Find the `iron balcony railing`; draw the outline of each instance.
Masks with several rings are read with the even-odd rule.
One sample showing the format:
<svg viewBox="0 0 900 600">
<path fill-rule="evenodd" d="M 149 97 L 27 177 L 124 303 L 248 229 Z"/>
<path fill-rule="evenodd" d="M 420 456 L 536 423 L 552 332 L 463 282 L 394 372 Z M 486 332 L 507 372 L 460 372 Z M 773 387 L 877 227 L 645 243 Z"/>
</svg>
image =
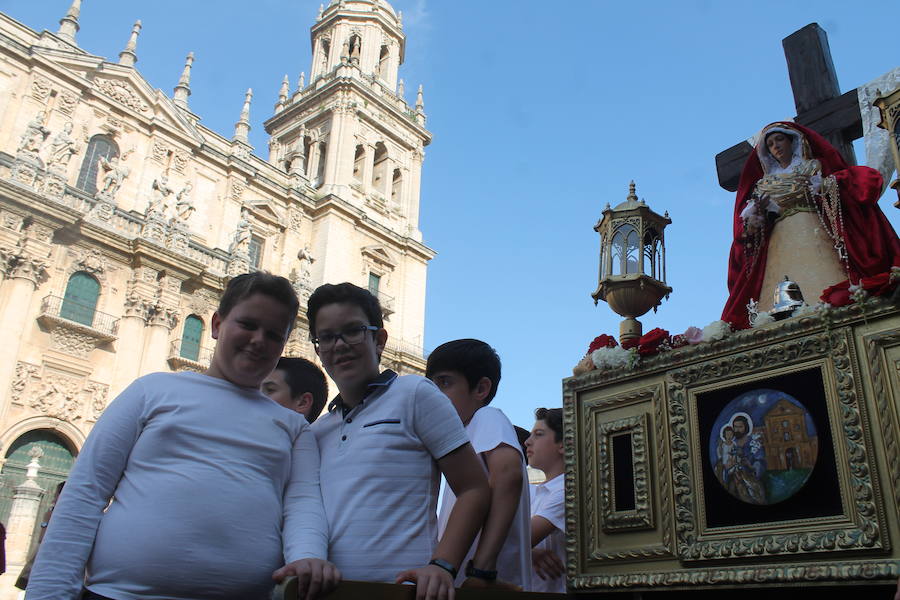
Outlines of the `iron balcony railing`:
<svg viewBox="0 0 900 600">
<path fill-rule="evenodd" d="M 109 336 L 116 336 L 119 319 L 112 315 L 97 311 L 95 307 L 83 304 L 74 300 L 52 295 L 48 295 L 42 300 L 41 313 L 73 323 L 85 326 Z"/>
</svg>

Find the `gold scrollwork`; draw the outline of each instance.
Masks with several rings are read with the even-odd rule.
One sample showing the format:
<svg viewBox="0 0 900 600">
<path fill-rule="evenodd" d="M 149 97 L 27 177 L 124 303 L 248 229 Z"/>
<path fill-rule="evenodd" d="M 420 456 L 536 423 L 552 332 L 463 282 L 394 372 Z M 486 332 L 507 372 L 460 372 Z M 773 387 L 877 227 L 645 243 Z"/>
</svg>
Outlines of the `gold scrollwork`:
<svg viewBox="0 0 900 600">
<path fill-rule="evenodd" d="M 802 553 L 884 549 L 888 544 L 882 533 L 881 513 L 878 509 L 870 459 L 871 451 L 858 401 L 857 378 L 853 370 L 853 349 L 849 328 L 839 328 L 752 349 L 672 371 L 667 375 L 676 524 L 675 531 L 677 555 L 683 560 L 722 559 L 740 557 L 789 555 Z M 691 428 L 697 429 L 689 420 L 688 389 L 692 386 L 763 372 L 774 367 L 797 364 L 824 356 L 828 357 L 835 386 L 837 406 L 833 416 L 838 422 L 835 444 L 845 446 L 848 465 L 849 483 L 841 495 L 851 500 L 845 507 L 845 520 L 826 529 L 820 527 L 788 533 L 774 533 L 773 528 L 761 527 L 766 533 L 734 534 L 725 539 L 701 539 L 697 511 L 702 500 L 691 460 Z"/>
<path fill-rule="evenodd" d="M 647 426 L 647 414 L 641 414 L 599 424 L 597 452 L 601 521 L 603 530 L 609 532 L 637 529 L 653 528 L 654 524 L 649 481 Z M 614 498 L 616 482 L 622 482 L 622 477 L 616 477 L 613 464 L 613 436 L 630 435 L 633 470 L 633 485 L 634 509 L 616 510 Z"/>
<path fill-rule="evenodd" d="M 900 332 L 896 328 L 891 330 L 867 336 L 864 339 L 872 381 L 875 403 L 890 472 L 895 498 L 900 498 L 900 446 L 895 435 L 898 426 L 894 419 L 891 407 L 891 402 L 900 391 L 892 389 L 889 372 L 885 367 L 889 365 L 884 352 L 887 347 L 900 345 Z"/>
</svg>

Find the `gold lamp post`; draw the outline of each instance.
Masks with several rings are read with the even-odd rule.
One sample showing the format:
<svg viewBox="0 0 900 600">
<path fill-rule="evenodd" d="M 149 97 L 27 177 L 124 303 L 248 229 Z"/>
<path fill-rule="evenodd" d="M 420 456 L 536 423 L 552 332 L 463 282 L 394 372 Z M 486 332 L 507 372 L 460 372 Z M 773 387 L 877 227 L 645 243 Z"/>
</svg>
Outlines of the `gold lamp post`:
<svg viewBox="0 0 900 600">
<path fill-rule="evenodd" d="M 889 132 L 890 145 L 896 169 L 898 173 L 898 178 L 893 181 L 890 186 L 898 193 L 898 201 L 893 205 L 900 209 L 900 88 L 888 94 L 882 95 L 874 100 L 873 104 L 880 110 L 881 116 L 881 120 L 878 125 Z"/>
<path fill-rule="evenodd" d="M 620 342 L 624 343 L 639 338 L 642 333 L 642 325 L 636 318 L 659 305 L 663 297 L 668 297 L 672 290 L 665 282 L 665 260 L 664 229 L 671 221 L 667 212 L 662 217 L 651 210 L 643 200 L 639 200 L 635 192 L 635 184 L 632 180 L 626 201 L 613 208 L 607 205 L 600 220 L 593 229 L 601 235 L 599 282 L 597 290 L 592 294 L 596 305 L 599 300 L 607 302 L 612 310 L 625 318 L 620 325 Z"/>
</svg>

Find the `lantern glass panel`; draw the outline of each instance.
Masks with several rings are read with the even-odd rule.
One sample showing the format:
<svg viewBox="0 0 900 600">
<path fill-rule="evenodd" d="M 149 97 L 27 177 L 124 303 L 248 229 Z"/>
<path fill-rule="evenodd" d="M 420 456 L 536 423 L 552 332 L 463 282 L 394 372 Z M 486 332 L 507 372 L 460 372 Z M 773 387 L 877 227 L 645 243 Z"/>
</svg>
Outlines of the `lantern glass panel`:
<svg viewBox="0 0 900 600">
<path fill-rule="evenodd" d="M 613 237 L 611 245 L 611 253 L 612 261 L 610 275 L 620 275 L 624 273 L 623 264 L 624 264 L 625 246 L 625 236 L 621 230 L 618 230 Z"/>
<path fill-rule="evenodd" d="M 631 226 L 627 226 L 632 230 L 628 234 L 626 239 L 625 266 L 625 273 L 629 274 L 633 273 L 637 273 L 641 271 L 641 257 L 639 248 L 637 232 Z"/>
</svg>

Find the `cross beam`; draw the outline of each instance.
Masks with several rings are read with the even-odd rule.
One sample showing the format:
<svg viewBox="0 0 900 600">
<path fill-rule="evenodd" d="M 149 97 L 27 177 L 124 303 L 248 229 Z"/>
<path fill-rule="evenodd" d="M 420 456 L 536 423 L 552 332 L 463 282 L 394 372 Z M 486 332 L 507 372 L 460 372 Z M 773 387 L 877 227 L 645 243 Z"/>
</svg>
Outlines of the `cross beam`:
<svg viewBox="0 0 900 600">
<path fill-rule="evenodd" d="M 811 23 L 782 40 L 797 113 L 793 121 L 819 132 L 838 150 L 849 164 L 857 164 L 852 142 L 864 135 L 856 88 L 841 95 L 831 56 L 826 33 L 817 23 Z M 743 166 L 753 149 L 749 142 L 743 141 L 715 155 L 719 185 L 729 191 L 736 191 Z"/>
</svg>

